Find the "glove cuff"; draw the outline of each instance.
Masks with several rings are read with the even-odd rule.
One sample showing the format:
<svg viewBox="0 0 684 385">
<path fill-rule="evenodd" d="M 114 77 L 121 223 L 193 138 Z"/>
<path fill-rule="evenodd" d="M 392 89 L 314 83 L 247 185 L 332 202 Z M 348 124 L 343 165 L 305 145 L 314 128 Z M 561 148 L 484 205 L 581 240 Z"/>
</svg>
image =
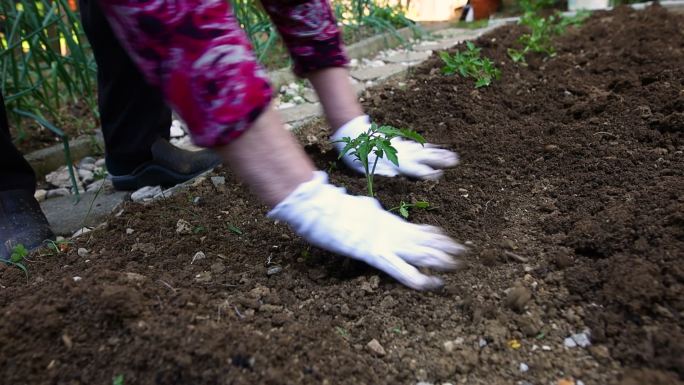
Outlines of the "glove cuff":
<svg viewBox="0 0 684 385">
<path fill-rule="evenodd" d="M 322 171 L 315 171 L 311 180 L 301 184 L 283 200 L 267 213 L 267 217 L 290 223 L 293 214 L 296 214 L 296 208 L 305 202 L 311 202 L 313 197 L 320 193 L 326 186 L 330 186 L 328 183 L 328 174 Z"/>
<path fill-rule="evenodd" d="M 334 142 L 334 146 L 338 149 L 338 151 L 344 148 L 344 143 L 339 142 L 335 143 L 345 137 L 356 138 L 362 133 L 366 132 L 370 125 L 370 117 L 367 115 L 363 115 L 355 118 L 343 125 L 331 136 L 331 140 Z"/>
</svg>

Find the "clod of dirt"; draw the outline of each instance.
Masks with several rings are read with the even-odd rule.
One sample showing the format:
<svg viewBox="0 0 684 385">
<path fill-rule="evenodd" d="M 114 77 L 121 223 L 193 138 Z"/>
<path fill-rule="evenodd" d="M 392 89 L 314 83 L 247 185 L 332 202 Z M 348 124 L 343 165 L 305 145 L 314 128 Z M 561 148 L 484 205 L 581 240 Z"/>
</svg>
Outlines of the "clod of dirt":
<svg viewBox="0 0 684 385">
<path fill-rule="evenodd" d="M 176 233 L 181 234 L 191 234 L 192 232 L 192 228 L 191 224 L 187 221 L 183 219 L 179 219 L 176 224 Z"/>
<path fill-rule="evenodd" d="M 385 356 L 386 352 L 382 345 L 375 339 L 371 339 L 366 346 L 369 351 L 378 356 Z"/>
<path fill-rule="evenodd" d="M 483 265 L 486 266 L 494 266 L 498 264 L 500 260 L 500 254 L 497 250 L 493 249 L 484 249 L 480 254 L 480 259 Z"/>
<path fill-rule="evenodd" d="M 133 282 L 136 283 L 144 281 L 145 277 L 146 276 L 137 273 L 131 272 L 126 272 L 124 274 L 126 278 L 129 282 Z"/>
<path fill-rule="evenodd" d="M 227 270 L 226 269 L 225 265 L 221 262 L 217 262 L 215 263 L 210 266 L 212 273 L 217 274 L 221 274 L 225 272 Z"/>
<path fill-rule="evenodd" d="M 529 289 L 522 286 L 516 286 L 509 291 L 505 300 L 506 306 L 519 313 L 523 311 L 528 302 L 532 299 L 532 294 Z"/>
</svg>

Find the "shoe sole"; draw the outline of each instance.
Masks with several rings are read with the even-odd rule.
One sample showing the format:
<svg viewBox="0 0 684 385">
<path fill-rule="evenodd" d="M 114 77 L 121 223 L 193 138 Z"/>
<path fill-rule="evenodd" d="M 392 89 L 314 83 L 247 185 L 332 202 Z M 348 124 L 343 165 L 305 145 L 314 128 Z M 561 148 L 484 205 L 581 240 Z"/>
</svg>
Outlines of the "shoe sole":
<svg viewBox="0 0 684 385">
<path fill-rule="evenodd" d="M 111 176 L 112 183 L 115 189 L 120 190 L 135 190 L 147 186 L 155 186 L 159 185 L 163 187 L 170 187 L 185 182 L 198 176 L 216 167 L 221 162 L 218 162 L 210 167 L 193 174 L 182 174 L 158 165 L 150 165 L 139 170 L 135 174 L 119 176 Z"/>
</svg>

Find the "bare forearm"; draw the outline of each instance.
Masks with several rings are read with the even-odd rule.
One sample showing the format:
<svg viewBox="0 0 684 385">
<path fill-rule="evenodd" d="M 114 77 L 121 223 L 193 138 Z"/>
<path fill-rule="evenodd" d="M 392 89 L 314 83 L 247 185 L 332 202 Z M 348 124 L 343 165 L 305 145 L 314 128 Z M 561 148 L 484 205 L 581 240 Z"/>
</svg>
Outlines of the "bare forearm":
<svg viewBox="0 0 684 385">
<path fill-rule="evenodd" d="M 307 77 L 313 86 L 323 106 L 324 111 L 329 124 L 334 131 L 354 118 L 364 114 L 363 110 L 359 102 L 353 86 L 348 78 L 349 74 L 347 68 L 337 67 L 332 67 L 311 73 Z"/>
</svg>

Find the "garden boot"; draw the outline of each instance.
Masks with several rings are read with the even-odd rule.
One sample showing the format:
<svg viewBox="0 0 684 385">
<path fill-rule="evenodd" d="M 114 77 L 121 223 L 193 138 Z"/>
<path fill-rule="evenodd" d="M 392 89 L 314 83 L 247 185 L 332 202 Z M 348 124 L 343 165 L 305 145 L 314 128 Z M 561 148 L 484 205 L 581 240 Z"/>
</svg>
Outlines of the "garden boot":
<svg viewBox="0 0 684 385">
<path fill-rule="evenodd" d="M 0 191 L 0 259 L 9 259 L 14 248 L 19 245 L 23 245 L 28 251 L 37 248 L 46 240 L 55 238 L 50 228 L 47 220 L 34 196 L 31 190 L 22 190 L 14 190 Z"/>
<path fill-rule="evenodd" d="M 221 160 L 212 150 L 191 151 L 182 149 L 170 144 L 166 139 L 160 138 L 153 143 L 151 150 L 153 159 L 140 165 L 129 174 L 121 175 L 112 175 L 111 179 L 114 187 L 118 190 L 135 190 L 145 186 L 153 186 L 160 185 L 164 187 L 172 186 L 187 181 L 220 164 Z"/>
</svg>

